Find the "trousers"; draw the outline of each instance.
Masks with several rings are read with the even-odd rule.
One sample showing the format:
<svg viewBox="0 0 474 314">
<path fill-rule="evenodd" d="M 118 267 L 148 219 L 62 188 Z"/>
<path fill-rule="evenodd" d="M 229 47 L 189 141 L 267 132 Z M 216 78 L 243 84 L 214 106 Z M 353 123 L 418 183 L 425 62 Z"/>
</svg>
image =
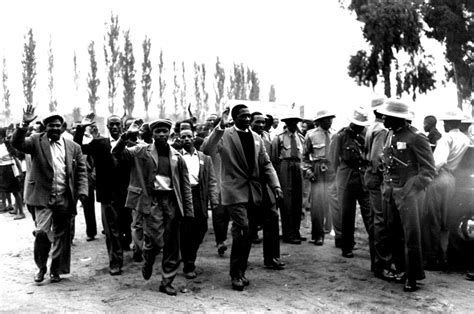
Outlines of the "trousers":
<svg viewBox="0 0 474 314">
<path fill-rule="evenodd" d="M 284 239 L 298 239 L 301 237 L 299 232 L 301 223 L 302 209 L 302 186 L 303 182 L 302 171 L 300 167 L 300 162 L 295 160 L 286 160 L 284 159 L 280 161 L 278 169 L 278 174 L 283 194 L 283 203 L 280 210 L 282 229 L 282 234 Z"/>
</svg>

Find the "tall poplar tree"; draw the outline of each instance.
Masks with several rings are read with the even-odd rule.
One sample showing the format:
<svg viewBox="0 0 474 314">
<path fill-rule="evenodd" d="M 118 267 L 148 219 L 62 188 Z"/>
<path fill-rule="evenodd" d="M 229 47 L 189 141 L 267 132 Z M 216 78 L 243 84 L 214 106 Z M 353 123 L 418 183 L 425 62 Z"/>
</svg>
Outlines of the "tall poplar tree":
<svg viewBox="0 0 474 314">
<path fill-rule="evenodd" d="M 148 38 L 146 36 L 142 44 L 143 52 L 144 55 L 142 65 L 142 77 L 141 81 L 142 85 L 142 96 L 146 113 L 146 119 L 148 120 L 149 115 L 148 111 L 149 105 L 151 102 L 152 95 L 151 86 L 152 80 L 151 76 L 152 66 L 151 62 L 149 58 L 151 47 L 151 40 Z"/>
<path fill-rule="evenodd" d="M 115 110 L 115 99 L 117 92 L 118 84 L 118 80 L 120 76 L 120 66 L 121 62 L 120 57 L 120 51 L 119 42 L 120 28 L 118 22 L 118 16 L 114 16 L 112 12 L 110 19 L 110 22 L 106 24 L 107 31 L 104 40 L 105 42 L 104 47 L 104 51 L 105 61 L 107 69 L 108 95 L 108 101 L 109 103 L 108 108 L 110 113 L 113 114 Z"/>
<path fill-rule="evenodd" d="M 224 97 L 224 93 L 225 77 L 226 77 L 224 68 L 223 68 L 219 59 L 219 57 L 217 57 L 216 66 L 216 71 L 214 75 L 215 81 L 214 87 L 216 100 L 215 104 L 215 108 L 216 112 L 217 113 L 221 111 L 222 102 Z"/>
<path fill-rule="evenodd" d="M 164 95 L 166 86 L 166 82 L 164 76 L 164 67 L 163 52 L 164 51 L 160 50 L 159 63 L 159 98 L 160 96 L 159 104 L 159 117 L 164 119 L 165 115 L 165 100 L 166 102 Z"/>
<path fill-rule="evenodd" d="M 123 85 L 123 100 L 124 116 L 131 117 L 134 109 L 135 102 L 135 97 L 136 81 L 135 76 L 136 72 L 135 67 L 135 60 L 133 52 L 133 47 L 132 43 L 130 39 L 130 30 L 124 31 L 124 50 L 121 56 L 121 70 Z"/>
<path fill-rule="evenodd" d="M 6 118 L 9 119 L 11 114 L 10 105 L 10 91 L 8 85 L 8 75 L 5 56 L 3 56 L 3 60 L 2 79 L 3 93 L 4 113 Z"/>
<path fill-rule="evenodd" d="M 26 104 L 33 106 L 33 102 L 34 90 L 36 86 L 36 59 L 35 55 L 36 41 L 34 40 L 33 33 L 32 29 L 30 28 L 25 38 L 24 48 L 22 62 L 23 70 L 22 75 L 23 91 L 25 99 Z"/>
<path fill-rule="evenodd" d="M 91 41 L 88 47 L 89 58 L 90 62 L 90 71 L 88 74 L 87 82 L 88 90 L 88 100 L 90 107 L 90 111 L 96 113 L 96 105 L 99 99 L 98 92 L 98 87 L 100 84 L 100 80 L 97 76 L 97 65 L 96 58 L 95 54 L 94 41 Z"/>
<path fill-rule="evenodd" d="M 52 47 L 52 39 L 50 35 L 48 54 L 48 80 L 49 98 L 50 96 L 49 103 L 49 111 L 51 112 L 55 112 L 57 108 L 57 101 L 54 97 L 54 59 Z"/>
</svg>

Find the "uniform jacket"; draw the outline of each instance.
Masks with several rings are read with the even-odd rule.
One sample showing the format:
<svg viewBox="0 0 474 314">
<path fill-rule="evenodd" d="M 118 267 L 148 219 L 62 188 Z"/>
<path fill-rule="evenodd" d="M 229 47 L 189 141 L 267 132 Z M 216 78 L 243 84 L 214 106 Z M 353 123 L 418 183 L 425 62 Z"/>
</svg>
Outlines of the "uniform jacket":
<svg viewBox="0 0 474 314">
<path fill-rule="evenodd" d="M 334 170 L 329 161 L 329 151 L 330 145 L 326 146 L 326 137 L 325 133 L 326 131 L 319 127 L 308 132 L 305 138 L 303 156 L 303 162 L 301 167 L 306 178 L 309 178 L 315 175 L 317 179 L 323 172 L 327 172 L 325 175 L 333 178 L 334 174 Z M 333 134 L 328 130 L 329 139 L 331 140 Z"/>
<path fill-rule="evenodd" d="M 207 219 L 208 215 L 207 210 L 208 204 L 209 199 L 212 205 L 214 206 L 219 204 L 219 196 L 218 194 L 216 177 L 213 164 L 211 158 L 200 151 L 196 151 L 199 159 L 199 180 L 201 208 L 204 210 L 204 214 Z"/>
<path fill-rule="evenodd" d="M 336 173 L 336 180 L 338 185 L 347 189 L 353 187 L 357 190 L 363 182 L 363 175 L 365 171 L 364 154 L 364 134 L 357 134 L 349 127 L 345 127 L 333 136 L 330 146 L 329 155 L 329 159 Z"/>
<path fill-rule="evenodd" d="M 110 203 L 112 200 L 117 201 L 124 202 L 129 182 L 130 170 L 130 162 L 122 160 L 118 160 L 111 155 L 111 143 L 109 138 L 101 137 L 95 138 L 87 144 L 82 144 L 85 128 L 78 126 L 73 140 L 80 145 L 83 153 L 92 157 L 94 161 L 96 170 L 96 189 L 97 201 L 103 203 Z"/>
<path fill-rule="evenodd" d="M 417 131 L 412 127 L 408 125 L 399 129 L 388 133 L 384 147 L 385 180 L 397 187 L 403 187 L 408 192 L 413 187 L 421 190 L 427 187 L 432 180 L 436 172 L 434 162 L 433 155 L 427 137 Z M 394 157 L 406 164 L 404 165 L 394 159 Z"/>
<path fill-rule="evenodd" d="M 262 138 L 251 130 L 255 145 L 255 166 L 250 175 L 240 138 L 235 127 L 228 128 L 223 130 L 218 126 L 213 131 L 206 142 L 201 147 L 203 152 L 208 155 L 220 154 L 221 160 L 221 193 L 222 205 L 229 205 L 242 203 L 246 203 L 251 201 L 255 204 L 260 204 L 262 197 L 261 175 L 265 181 L 273 190 L 281 185 L 280 184 L 275 171 L 266 152 Z"/>
<path fill-rule="evenodd" d="M 291 133 L 287 130 L 281 133 L 274 137 L 272 143 L 271 147 L 272 147 L 271 151 L 270 156 L 272 162 L 275 167 L 279 164 L 280 160 L 287 158 L 291 158 Z M 299 158 L 301 159 L 302 157 L 304 146 L 304 136 L 297 131 L 293 134 L 296 136 L 296 140 Z"/>
<path fill-rule="evenodd" d="M 154 143 L 145 145 L 138 145 L 131 147 L 125 147 L 127 143 L 120 138 L 116 145 L 112 150 L 113 154 L 120 158 L 127 160 L 133 161 L 131 170 L 126 203 L 126 207 L 134 209 L 148 215 L 151 210 L 155 176 L 158 168 L 158 153 Z M 169 159 L 171 170 L 171 180 L 179 209 L 183 217 L 194 217 L 191 188 L 188 171 L 185 162 L 180 153 L 170 146 L 169 149 Z"/>
<path fill-rule="evenodd" d="M 28 193 L 26 193 L 26 202 L 28 205 L 46 207 L 52 192 L 52 185 L 54 173 L 53 169 L 52 156 L 50 148 L 50 142 L 46 133 L 34 134 L 25 139 L 27 128 L 18 128 L 14 133 L 12 139 L 12 146 L 20 151 L 31 155 L 31 168 L 28 179 L 25 183 Z M 66 189 L 67 197 L 71 200 L 69 209 L 71 213 L 76 214 L 76 200 L 79 195 L 88 195 L 88 181 L 87 172 L 80 146 L 72 141 L 64 138 L 65 148 L 66 178 Z"/>
</svg>

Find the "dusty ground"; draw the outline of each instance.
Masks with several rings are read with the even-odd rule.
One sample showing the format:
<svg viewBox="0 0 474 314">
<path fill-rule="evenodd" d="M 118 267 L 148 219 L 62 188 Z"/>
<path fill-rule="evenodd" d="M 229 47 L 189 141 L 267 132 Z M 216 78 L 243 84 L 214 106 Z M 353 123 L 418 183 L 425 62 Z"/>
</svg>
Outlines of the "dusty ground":
<svg viewBox="0 0 474 314">
<path fill-rule="evenodd" d="M 123 276 L 111 277 L 108 273 L 104 236 L 100 234 L 98 240 L 86 243 L 84 218 L 80 208 L 76 221 L 77 227 L 72 256 L 72 273 L 56 284 L 51 284 L 48 279 L 38 286 L 32 281 L 36 269 L 33 259 L 33 223 L 30 216 L 23 220 L 15 221 L 10 214 L 0 214 L 0 266 L 0 311 L 18 311 L 25 312 L 50 311 L 150 312 L 154 311 L 167 312 L 228 312 L 262 312 L 266 311 L 283 312 L 362 311 L 393 312 L 406 311 L 465 312 L 472 311 L 472 297 L 474 293 L 474 283 L 465 281 L 461 273 L 428 272 L 420 290 L 414 293 L 403 293 L 401 284 L 389 283 L 374 278 L 368 270 L 369 263 L 365 232 L 357 232 L 357 247 L 355 259 L 346 259 L 340 256 L 340 250 L 334 247 L 333 237 L 329 237 L 323 247 L 316 247 L 305 242 L 301 245 L 281 244 L 282 260 L 287 263 L 287 269 L 280 271 L 273 271 L 263 268 L 262 245 L 256 245 L 252 248 L 247 276 L 252 284 L 243 292 L 231 291 L 228 273 L 229 251 L 223 259 L 216 255 L 212 225 L 200 251 L 197 263 L 199 277 L 194 280 L 186 280 L 181 272 L 177 277 L 174 284 L 181 292 L 174 298 L 158 292 L 160 264 L 156 263 L 153 277 L 148 281 L 141 279 L 140 264 L 132 261 L 131 252 L 125 252 Z M 302 228 L 302 235 L 309 237 L 309 228 Z"/>
</svg>

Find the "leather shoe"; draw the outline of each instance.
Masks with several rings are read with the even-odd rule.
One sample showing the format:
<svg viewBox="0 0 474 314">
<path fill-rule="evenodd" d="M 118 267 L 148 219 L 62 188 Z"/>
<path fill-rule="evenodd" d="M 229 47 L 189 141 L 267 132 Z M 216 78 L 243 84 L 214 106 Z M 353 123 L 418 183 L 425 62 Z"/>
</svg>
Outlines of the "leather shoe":
<svg viewBox="0 0 474 314">
<path fill-rule="evenodd" d="M 168 295 L 172 296 L 176 296 L 177 294 L 177 292 L 175 288 L 170 285 L 165 285 L 161 284 L 159 288 L 159 291 Z"/>
<path fill-rule="evenodd" d="M 264 262 L 265 267 L 271 269 L 277 270 L 281 270 L 284 269 L 285 263 L 281 262 L 279 259 L 275 258 L 272 259 Z"/>
<path fill-rule="evenodd" d="M 192 271 L 190 272 L 185 272 L 184 275 L 186 279 L 195 279 L 197 276 L 196 272 Z"/>
<path fill-rule="evenodd" d="M 290 244 L 294 244 L 298 245 L 301 244 L 301 240 L 297 239 L 293 239 L 294 238 L 290 239 L 284 239 L 283 242 Z"/>
<path fill-rule="evenodd" d="M 87 236 L 86 239 L 87 242 L 92 241 L 96 240 L 95 239 L 95 237 L 93 236 Z"/>
<path fill-rule="evenodd" d="M 121 275 L 122 273 L 122 271 L 120 267 L 111 267 L 109 271 L 110 275 L 114 276 Z"/>
<path fill-rule="evenodd" d="M 235 290 L 239 291 L 243 291 L 244 287 L 244 284 L 241 278 L 234 277 L 231 282 L 232 286 L 232 289 Z"/>
<path fill-rule="evenodd" d="M 400 283 L 404 283 L 406 278 L 406 273 L 404 272 L 400 272 L 395 274 L 395 282 Z"/>
<path fill-rule="evenodd" d="M 143 266 L 142 267 L 142 275 L 145 280 L 149 280 L 151 278 L 153 267 L 153 265 L 146 262 L 145 262 Z M 161 285 L 160 288 L 161 290 Z"/>
<path fill-rule="evenodd" d="M 248 286 L 250 285 L 250 281 L 244 276 L 246 275 L 242 275 L 241 280 L 244 286 Z"/>
<path fill-rule="evenodd" d="M 38 273 L 36 275 L 35 273 L 34 280 L 35 282 L 39 283 L 43 281 L 46 273 L 47 271 L 47 270 L 45 267 L 44 269 L 40 269 Z"/>
<path fill-rule="evenodd" d="M 348 258 L 353 258 L 354 256 L 353 252 L 351 251 L 343 251 L 342 254 L 343 257 Z"/>
<path fill-rule="evenodd" d="M 300 236 L 299 239 L 301 241 L 305 241 L 308 239 L 305 237 Z"/>
<path fill-rule="evenodd" d="M 384 269 L 385 270 L 376 271 L 374 272 L 374 276 L 377 278 L 387 281 L 391 281 L 395 280 L 395 276 L 390 270 Z"/>
<path fill-rule="evenodd" d="M 61 278 L 58 273 L 51 273 L 50 275 L 50 279 L 51 283 L 57 283 L 61 281 Z"/>
<path fill-rule="evenodd" d="M 227 249 L 227 246 L 223 243 L 219 243 L 217 246 L 217 250 L 219 255 L 222 256 L 223 256 Z"/>
<path fill-rule="evenodd" d="M 307 243 L 315 244 L 314 245 L 318 246 L 322 246 L 324 244 L 324 240 L 321 238 L 319 238 L 315 240 L 311 240 Z"/>
<path fill-rule="evenodd" d="M 465 279 L 470 281 L 474 281 L 474 272 L 467 272 L 465 276 Z"/>
<path fill-rule="evenodd" d="M 262 239 L 260 238 L 255 238 L 253 239 L 252 240 L 252 244 L 258 244 L 262 243 Z"/>
<path fill-rule="evenodd" d="M 418 289 L 416 283 L 416 281 L 407 279 L 404 286 L 403 291 L 408 292 L 413 292 L 417 290 Z"/>
</svg>

